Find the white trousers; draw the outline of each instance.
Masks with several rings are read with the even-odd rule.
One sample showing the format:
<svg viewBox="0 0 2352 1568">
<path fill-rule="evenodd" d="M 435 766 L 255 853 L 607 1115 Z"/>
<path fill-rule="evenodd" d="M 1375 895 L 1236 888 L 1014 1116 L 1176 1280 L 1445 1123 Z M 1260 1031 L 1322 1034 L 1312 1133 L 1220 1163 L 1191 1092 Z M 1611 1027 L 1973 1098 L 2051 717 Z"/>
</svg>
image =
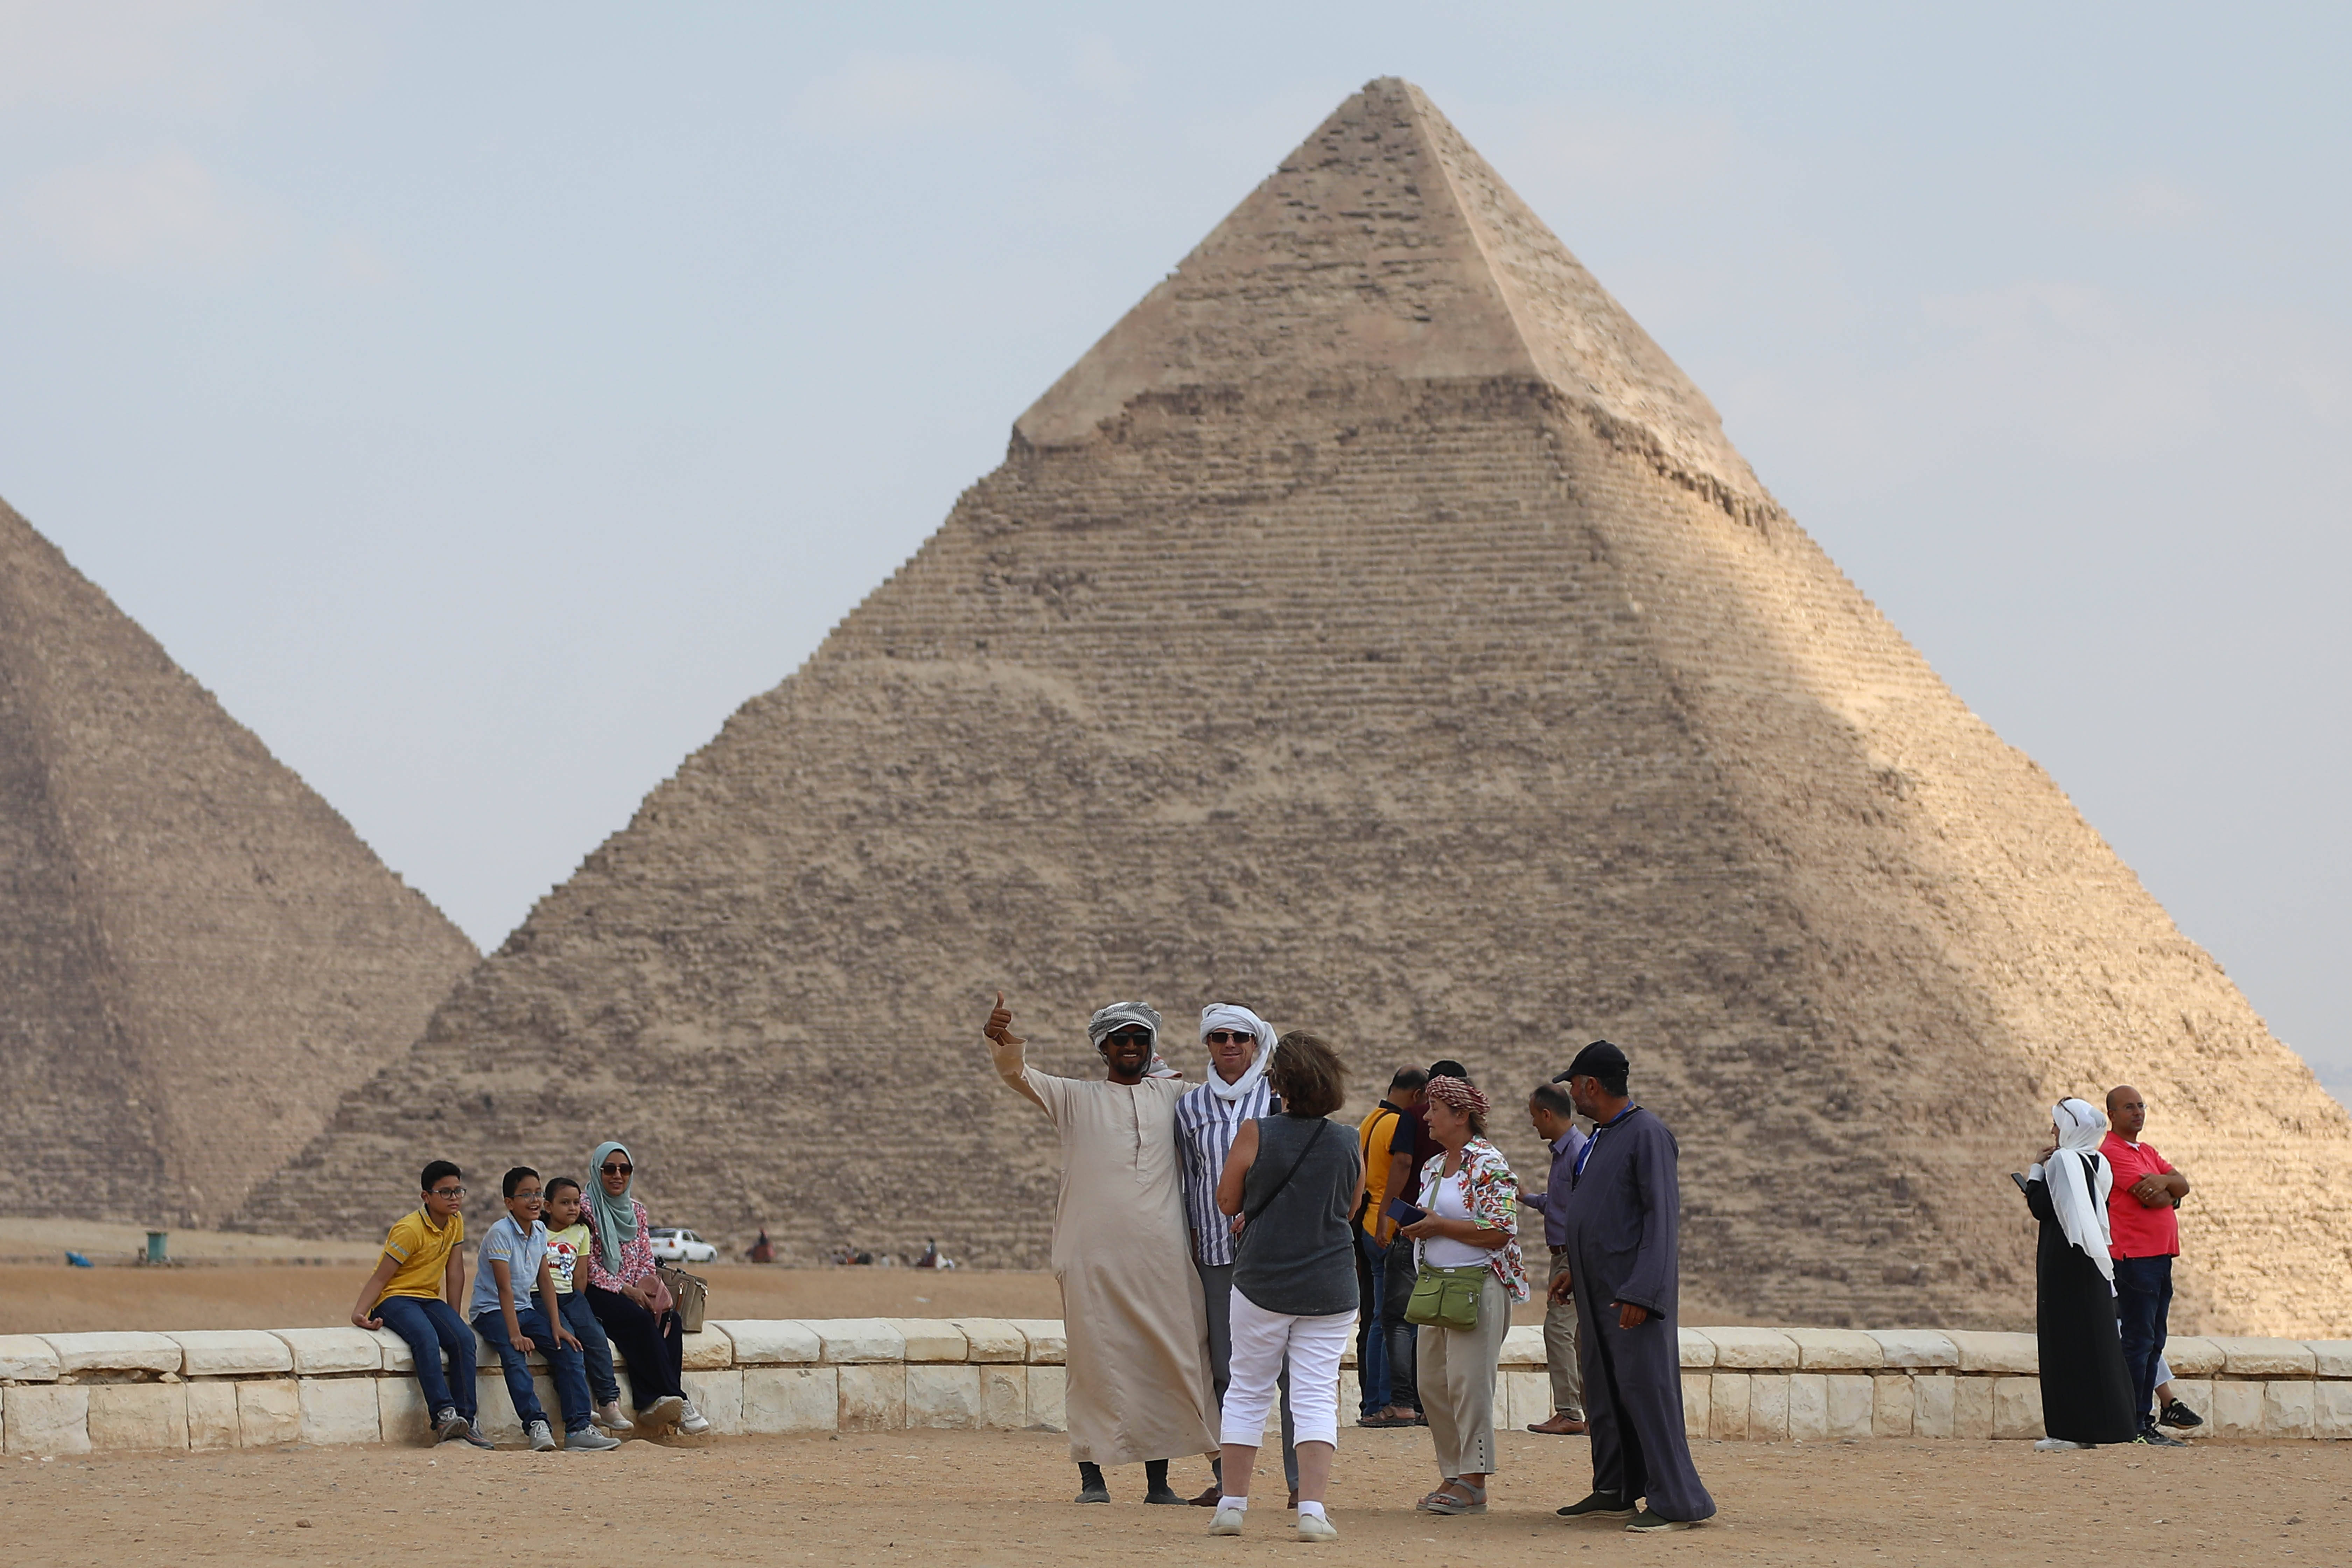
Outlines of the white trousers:
<svg viewBox="0 0 2352 1568">
<path fill-rule="evenodd" d="M 1221 1442 L 1254 1447 L 1262 1445 L 1283 1364 L 1287 1360 L 1290 1376 L 1290 1405 L 1297 1442 L 1320 1441 L 1337 1447 L 1339 1363 L 1357 1327 L 1358 1313 L 1352 1310 L 1320 1316 L 1297 1316 L 1269 1312 L 1253 1304 L 1236 1287 L 1230 1296 L 1231 1352 L 1229 1382 L 1223 1403 Z"/>
</svg>

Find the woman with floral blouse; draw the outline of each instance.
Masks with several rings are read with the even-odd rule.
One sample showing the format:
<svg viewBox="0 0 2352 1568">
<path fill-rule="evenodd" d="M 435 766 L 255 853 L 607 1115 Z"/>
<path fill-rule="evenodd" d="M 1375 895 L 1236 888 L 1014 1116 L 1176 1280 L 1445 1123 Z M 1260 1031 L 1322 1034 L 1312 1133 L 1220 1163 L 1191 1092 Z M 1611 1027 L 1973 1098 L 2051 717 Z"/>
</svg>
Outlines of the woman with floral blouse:
<svg viewBox="0 0 2352 1568">
<path fill-rule="evenodd" d="M 1416 1204 L 1425 1216 L 1401 1228 L 1413 1241 L 1419 1278 L 1451 1277 L 1475 1303 L 1475 1321 L 1462 1328 L 1423 1322 L 1416 1340 L 1417 1384 L 1444 1482 L 1418 1503 L 1420 1510 L 1446 1515 L 1486 1512 L 1486 1482 L 1495 1468 L 1494 1392 L 1499 1358 L 1512 1305 L 1528 1297 L 1517 1236 L 1517 1183 L 1502 1154 L 1483 1137 L 1489 1102 L 1467 1079 L 1444 1075 L 1431 1079 L 1424 1091 L 1428 1127 L 1445 1156 L 1427 1163 Z"/>
<path fill-rule="evenodd" d="M 646 1207 L 632 1195 L 634 1160 L 625 1147 L 615 1141 L 600 1144 L 592 1157 L 591 1249 L 585 1258 L 585 1289 L 591 1309 L 628 1366 L 635 1420 L 641 1431 L 657 1431 L 675 1426 L 692 1435 L 709 1431 L 709 1423 L 684 1394 L 682 1385 L 682 1324 L 652 1256 Z"/>
</svg>

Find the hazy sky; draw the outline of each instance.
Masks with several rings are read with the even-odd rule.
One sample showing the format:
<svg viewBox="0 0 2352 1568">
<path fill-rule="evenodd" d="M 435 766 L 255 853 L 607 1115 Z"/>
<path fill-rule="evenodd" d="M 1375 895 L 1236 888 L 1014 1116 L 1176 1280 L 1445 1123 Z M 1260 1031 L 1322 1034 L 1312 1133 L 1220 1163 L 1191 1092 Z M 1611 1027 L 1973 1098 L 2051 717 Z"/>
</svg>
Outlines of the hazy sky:
<svg viewBox="0 0 2352 1568">
<path fill-rule="evenodd" d="M 2352 1002 L 2334 982 L 2352 937 L 2345 584 L 2352 556 L 2352 55 L 2344 7 L 1448 5 L 911 6 L 0 3 L 0 491 L 487 948 L 745 699 L 777 681 L 1000 460 L 1012 419 L 1355 87 L 1382 73 L 1413 78 L 1705 389 L 1763 479 L 1976 710 L 2042 764 L 2340 1096 L 2352 1087 Z"/>
</svg>

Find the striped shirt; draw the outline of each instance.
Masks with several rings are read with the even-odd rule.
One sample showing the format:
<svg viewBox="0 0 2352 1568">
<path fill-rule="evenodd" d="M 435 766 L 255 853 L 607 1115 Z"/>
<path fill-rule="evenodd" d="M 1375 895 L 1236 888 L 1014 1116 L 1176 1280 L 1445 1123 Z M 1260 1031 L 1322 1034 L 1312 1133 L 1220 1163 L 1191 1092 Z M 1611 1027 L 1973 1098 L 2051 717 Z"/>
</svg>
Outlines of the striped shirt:
<svg viewBox="0 0 2352 1568">
<path fill-rule="evenodd" d="M 1219 1212 L 1215 1188 L 1243 1121 L 1278 1113 L 1280 1101 L 1262 1078 L 1248 1091 L 1231 1102 L 1220 1098 L 1208 1084 L 1198 1085 L 1179 1099 L 1176 1109 L 1176 1126 L 1183 1169 L 1183 1192 L 1197 1261 L 1211 1267 L 1230 1266 L 1235 1258 L 1231 1217 Z"/>
</svg>

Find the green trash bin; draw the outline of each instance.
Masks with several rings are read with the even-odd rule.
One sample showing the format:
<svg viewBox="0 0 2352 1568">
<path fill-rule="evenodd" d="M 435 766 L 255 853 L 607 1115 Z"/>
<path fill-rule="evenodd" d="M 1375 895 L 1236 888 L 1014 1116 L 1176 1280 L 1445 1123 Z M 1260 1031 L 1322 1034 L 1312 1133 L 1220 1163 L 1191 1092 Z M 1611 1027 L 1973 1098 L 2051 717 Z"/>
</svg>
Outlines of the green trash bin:
<svg viewBox="0 0 2352 1568">
<path fill-rule="evenodd" d="M 146 1247 L 144 1262 L 150 1265 L 163 1265 L 169 1261 L 167 1255 L 167 1231 L 151 1230 L 146 1233 Z"/>
</svg>

